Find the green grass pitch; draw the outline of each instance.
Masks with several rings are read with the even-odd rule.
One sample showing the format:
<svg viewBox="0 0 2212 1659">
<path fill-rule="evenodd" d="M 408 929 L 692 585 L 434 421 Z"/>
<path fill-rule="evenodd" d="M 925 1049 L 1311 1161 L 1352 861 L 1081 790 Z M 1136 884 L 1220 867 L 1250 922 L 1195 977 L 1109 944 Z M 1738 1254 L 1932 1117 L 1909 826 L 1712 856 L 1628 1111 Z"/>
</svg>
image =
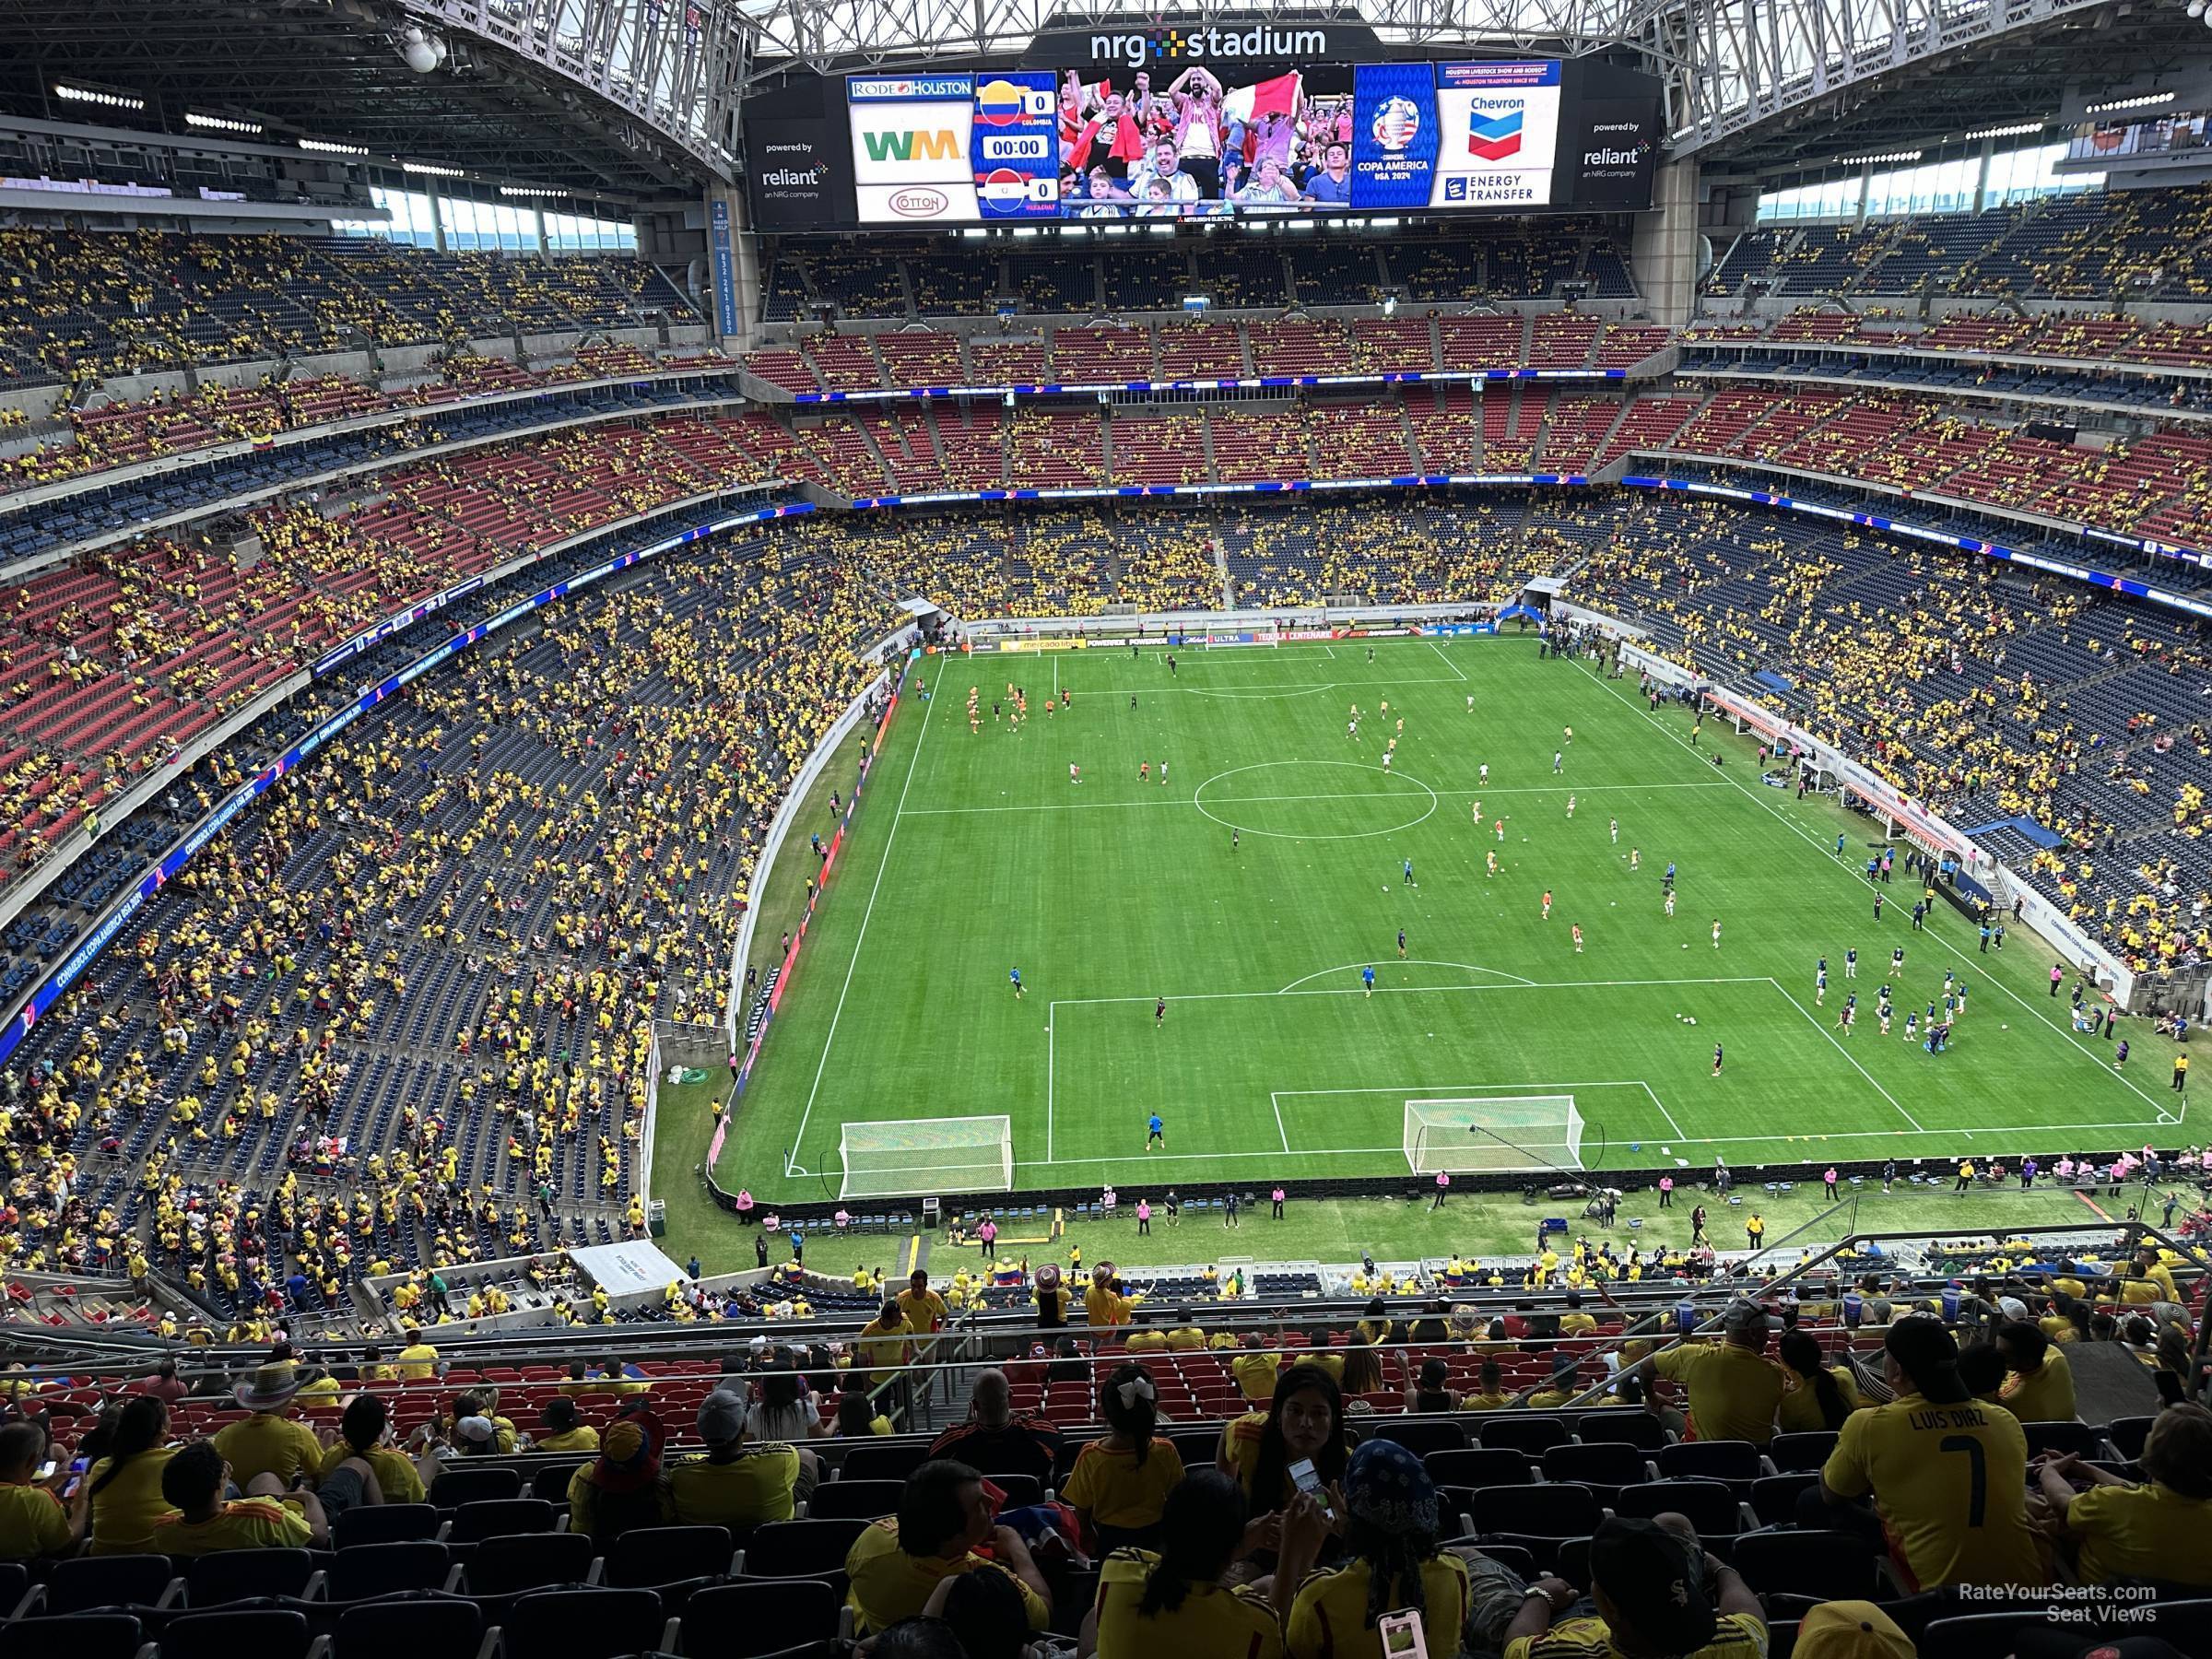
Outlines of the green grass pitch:
<svg viewBox="0 0 2212 1659">
<path fill-rule="evenodd" d="M 1837 1158 L 2051 1155 L 2180 1137 L 2167 1044 L 2139 1033 L 2126 1070 L 2113 1070 L 2111 1043 L 2077 1037 L 2046 981 L 2053 958 L 2024 929 L 1991 955 L 1947 909 L 1914 933 L 1902 853 L 1878 924 L 1864 872 L 1872 823 L 1760 783 L 1752 747 L 1709 723 L 1695 749 L 1685 711 L 1648 714 L 1635 690 L 1510 637 L 1213 650 L 1115 650 L 924 659 L 881 754 L 863 812 L 741 1107 L 718 1179 L 771 1204 L 837 1196 L 844 1122 L 1007 1113 L 1020 1187 L 1117 1183 L 1127 1195 L 1172 1182 L 1406 1173 L 1401 1134 L 1406 1100 L 1571 1093 L 1585 1124 L 1584 1160 L 1602 1172 Z M 1940 999 L 1945 971 L 1962 974 L 1970 997 L 1947 1053 L 1902 1041 L 1904 1013 Z M 1878 1036 L 1874 1005 L 1895 946 L 1907 947 L 1892 1035 Z M 1013 680 L 1033 709 L 1018 733 L 990 712 Z M 1662 872 L 1677 864 L 1677 911 L 1664 914 Z M 1145 1149 L 1150 1112 L 1166 1120 L 1166 1150 Z M 1857 991 L 1856 1030 L 1838 1030 L 1840 1006 Z M 964 714 L 969 685 L 981 688 L 981 731 Z M 1816 1006 L 1815 963 L 1830 964 L 1825 1006 Z M 1053 689 L 1073 693 L 1068 711 L 1042 713 Z"/>
</svg>

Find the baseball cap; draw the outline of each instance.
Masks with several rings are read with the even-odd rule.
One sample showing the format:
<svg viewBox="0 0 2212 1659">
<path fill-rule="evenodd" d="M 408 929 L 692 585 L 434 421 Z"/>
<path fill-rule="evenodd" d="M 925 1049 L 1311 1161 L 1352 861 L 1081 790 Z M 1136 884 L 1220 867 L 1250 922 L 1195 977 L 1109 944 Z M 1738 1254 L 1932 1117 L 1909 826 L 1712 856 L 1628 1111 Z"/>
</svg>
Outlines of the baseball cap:
<svg viewBox="0 0 2212 1659">
<path fill-rule="evenodd" d="M 747 1401 L 735 1392 L 719 1389 L 709 1394 L 701 1402 L 698 1415 L 698 1429 L 701 1440 L 710 1443 L 728 1443 L 741 1438 L 747 1417 Z"/>
<path fill-rule="evenodd" d="M 1768 1330 L 1766 1312 L 1757 1302 L 1739 1300 L 1727 1309 L 1723 1321 L 1724 1330 L 1730 1335 L 1762 1335 Z"/>
<path fill-rule="evenodd" d="M 1808 1609 L 1803 1618 L 1793 1652 L 1800 1659 L 1915 1659 L 1915 1644 L 1885 1611 L 1866 1600 L 1845 1600 L 1819 1604 Z"/>
<path fill-rule="evenodd" d="M 768 1347 L 768 1340 L 764 1335 L 755 1335 L 747 1345 L 748 1353 L 757 1355 L 765 1352 Z"/>
<path fill-rule="evenodd" d="M 1717 1624 L 1704 1587 L 1704 1564 L 1694 1542 L 1647 1519 L 1613 1517 L 1603 1523 L 1592 1539 L 1589 1557 L 1591 1579 L 1620 1618 L 1644 1641 L 1666 1655 L 1690 1655 L 1712 1641 Z"/>
<path fill-rule="evenodd" d="M 485 1443 L 492 1441 L 496 1433 L 496 1426 L 490 1418 L 479 1415 L 459 1418 L 454 1426 L 458 1438 L 477 1443 Z"/>
</svg>

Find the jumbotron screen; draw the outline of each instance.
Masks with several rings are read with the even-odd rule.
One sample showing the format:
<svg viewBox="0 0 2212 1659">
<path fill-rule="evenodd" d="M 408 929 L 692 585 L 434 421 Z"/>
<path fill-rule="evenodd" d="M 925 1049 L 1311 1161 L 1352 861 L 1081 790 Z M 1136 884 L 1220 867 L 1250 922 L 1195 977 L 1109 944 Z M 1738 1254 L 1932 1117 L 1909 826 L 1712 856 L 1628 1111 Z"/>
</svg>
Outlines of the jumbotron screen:
<svg viewBox="0 0 2212 1659">
<path fill-rule="evenodd" d="M 746 122 L 755 224 L 767 230 L 956 227 L 1056 220 L 1184 219 L 1361 213 L 1526 213 L 1567 208 L 1631 210 L 1649 206 L 1659 117 L 1656 82 L 1619 68 L 1549 59 L 1267 64 L 1227 58 L 1209 62 L 1119 62 L 1077 67 L 865 73 L 819 79 Z"/>
</svg>

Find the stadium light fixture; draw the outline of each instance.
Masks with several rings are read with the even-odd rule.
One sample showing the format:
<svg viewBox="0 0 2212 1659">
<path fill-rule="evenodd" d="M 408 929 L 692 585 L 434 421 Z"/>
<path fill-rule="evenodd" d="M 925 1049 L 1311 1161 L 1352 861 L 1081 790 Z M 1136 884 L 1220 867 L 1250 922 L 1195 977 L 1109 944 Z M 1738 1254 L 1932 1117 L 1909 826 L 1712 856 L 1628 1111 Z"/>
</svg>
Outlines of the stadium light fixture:
<svg viewBox="0 0 2212 1659">
<path fill-rule="evenodd" d="M 183 117 L 186 127 L 201 130 L 228 133 L 250 136 L 261 135 L 264 131 L 263 124 L 238 118 L 212 115 L 188 111 Z"/>
<path fill-rule="evenodd" d="M 295 140 L 298 148 L 312 153 L 365 157 L 370 153 L 366 147 L 344 143 L 305 137 Z"/>
<path fill-rule="evenodd" d="M 144 112 L 147 107 L 143 98 L 68 83 L 54 83 L 52 88 L 53 95 L 63 101 L 87 103 L 100 107 L 138 112 Z"/>
<path fill-rule="evenodd" d="M 2085 113 L 2093 115 L 2159 107 L 2174 102 L 2178 94 L 2171 89 L 2112 100 L 2088 104 L 2085 108 Z"/>
<path fill-rule="evenodd" d="M 465 170 L 449 166 L 404 159 L 399 163 L 405 173 L 441 178 L 461 178 L 465 176 Z"/>
<path fill-rule="evenodd" d="M 398 31 L 394 42 L 401 59 L 410 69 L 418 74 L 429 74 L 444 63 L 450 53 L 445 41 L 417 23 L 410 22 Z"/>
<path fill-rule="evenodd" d="M 499 187 L 499 193 L 502 197 L 518 198 L 539 198 L 566 196 L 571 193 L 559 188 L 530 185 L 503 184 Z"/>
<path fill-rule="evenodd" d="M 1968 132 L 1963 136 L 1965 142 L 2030 135 L 2041 132 L 2046 124 L 2041 120 L 2017 123 L 1992 126 Z"/>
<path fill-rule="evenodd" d="M 2187 16 L 2193 19 L 2199 19 L 2206 16 L 2207 9 L 2206 0 L 2190 0 L 2186 9 Z"/>
<path fill-rule="evenodd" d="M 1897 163 L 1911 163 L 1920 161 L 1924 152 L 1921 149 L 1864 154 L 1842 159 L 1832 164 L 1844 167 Z"/>
</svg>

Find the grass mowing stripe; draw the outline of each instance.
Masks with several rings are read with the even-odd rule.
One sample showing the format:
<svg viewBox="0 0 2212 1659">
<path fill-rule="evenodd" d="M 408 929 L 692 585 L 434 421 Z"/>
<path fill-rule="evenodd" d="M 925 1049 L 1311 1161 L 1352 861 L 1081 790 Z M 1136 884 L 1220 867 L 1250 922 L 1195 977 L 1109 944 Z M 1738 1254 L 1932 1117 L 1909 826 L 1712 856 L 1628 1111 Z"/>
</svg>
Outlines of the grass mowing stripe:
<svg viewBox="0 0 2212 1659">
<path fill-rule="evenodd" d="M 914 748 L 869 900 L 834 893 L 816 919 L 824 961 L 853 952 L 837 998 L 794 987 L 749 1088 L 722 1175 L 766 1202 L 822 1196 L 806 1168 L 814 1110 L 844 1123 L 1007 1112 L 1023 1187 L 1080 1183 L 1105 1172 L 1148 1183 L 1266 1175 L 1267 1157 L 1304 1172 L 1403 1179 L 1396 1111 L 1287 1094 L 1404 1078 L 1406 1091 L 1541 1092 L 1546 1078 L 1603 1068 L 1644 1085 L 1600 1098 L 1607 1171 L 1668 1167 L 1658 1147 L 1707 1147 L 1744 1164 L 1837 1155 L 1936 1155 L 2030 1134 L 2051 1155 L 2147 1122 L 2119 1124 L 2042 1050 L 2049 1018 L 2000 1032 L 1998 1018 L 2040 998 L 2034 945 L 1982 959 L 1977 1012 L 1946 1055 L 1827 1030 L 1789 991 L 1851 946 L 1878 977 L 1890 943 L 1912 946 L 1896 1002 L 1916 1007 L 1965 953 L 1948 911 L 1908 936 L 1900 916 L 1870 924 L 1863 886 L 1819 880 L 1780 847 L 1778 824 L 1809 845 L 1866 826 L 1823 801 L 1787 810 L 1732 774 L 1750 746 L 1713 732 L 1688 756 L 1672 711 L 1642 716 L 1630 695 L 1510 637 L 1441 647 L 1425 641 L 1376 641 L 1376 659 L 1318 645 L 1184 656 L 1173 679 L 1156 655 L 1131 664 L 1092 650 L 1052 659 L 1068 708 L 978 730 L 893 731 Z M 933 689 L 957 696 L 952 676 L 1020 682 L 1038 660 L 1003 655 L 932 663 Z M 1158 1109 L 1175 1152 L 1142 1153 L 1144 1115 Z M 1677 914 L 1663 911 L 1661 871 L 1678 860 Z M 2162 1072 L 2167 1045 L 2145 1032 L 2136 1060 Z M 1374 764 L 1387 737 L 1399 737 L 1390 779 Z M 1713 918 L 1725 923 L 1725 955 L 1707 954 Z M 1007 966 L 1020 966 L 1029 1000 L 1007 994 Z M 1726 1076 L 1710 1077 L 1713 1041 L 1728 1048 Z M 1483 824 L 1471 824 L 1461 798 L 1483 798 Z"/>
<path fill-rule="evenodd" d="M 785 1158 L 785 1176 L 798 1172 L 797 1158 L 829 1060 L 838 1027 L 865 942 L 868 928 L 890 859 L 891 850 L 927 735 L 935 700 L 929 698 L 925 702 L 921 726 L 900 796 L 881 853 L 877 872 L 860 922 L 858 933 L 808 1095 Z"/>
</svg>

